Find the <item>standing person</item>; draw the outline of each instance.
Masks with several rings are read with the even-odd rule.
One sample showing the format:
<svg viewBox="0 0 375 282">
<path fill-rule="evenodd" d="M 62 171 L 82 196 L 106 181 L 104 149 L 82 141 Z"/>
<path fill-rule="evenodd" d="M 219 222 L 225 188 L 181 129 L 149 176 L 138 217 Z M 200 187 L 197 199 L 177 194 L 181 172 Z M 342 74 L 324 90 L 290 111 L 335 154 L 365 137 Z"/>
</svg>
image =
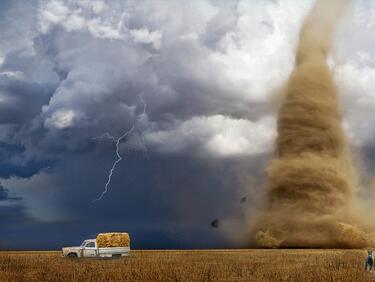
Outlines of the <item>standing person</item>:
<svg viewBox="0 0 375 282">
<path fill-rule="evenodd" d="M 373 251 L 372 250 L 368 250 L 368 255 L 366 259 L 365 266 L 365 271 L 368 272 L 373 271 L 374 259 L 373 255 Z"/>
</svg>

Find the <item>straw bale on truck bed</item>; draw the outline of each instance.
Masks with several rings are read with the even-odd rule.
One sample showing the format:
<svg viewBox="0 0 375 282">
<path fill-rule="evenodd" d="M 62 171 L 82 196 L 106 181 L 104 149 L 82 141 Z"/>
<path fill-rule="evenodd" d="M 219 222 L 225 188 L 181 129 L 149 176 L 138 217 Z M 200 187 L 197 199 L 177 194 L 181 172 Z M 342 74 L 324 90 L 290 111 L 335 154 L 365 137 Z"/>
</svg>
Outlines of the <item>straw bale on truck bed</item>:
<svg viewBox="0 0 375 282">
<path fill-rule="evenodd" d="M 99 248 L 112 247 L 129 247 L 130 245 L 130 238 L 128 233 L 99 233 L 96 239 L 97 245 Z"/>
</svg>

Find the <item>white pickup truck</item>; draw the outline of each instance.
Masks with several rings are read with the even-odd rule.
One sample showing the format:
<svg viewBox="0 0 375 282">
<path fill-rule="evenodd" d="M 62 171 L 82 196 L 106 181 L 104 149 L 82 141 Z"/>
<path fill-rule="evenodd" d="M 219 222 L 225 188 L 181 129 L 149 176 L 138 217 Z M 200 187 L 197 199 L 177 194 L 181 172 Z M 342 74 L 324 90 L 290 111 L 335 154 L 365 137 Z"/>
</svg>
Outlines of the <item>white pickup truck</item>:
<svg viewBox="0 0 375 282">
<path fill-rule="evenodd" d="M 66 247 L 62 248 L 63 255 L 64 257 L 75 258 L 104 258 L 119 257 L 130 256 L 130 247 L 108 247 L 98 248 L 97 244 L 96 239 L 89 239 L 83 241 L 82 245 L 75 247 Z"/>
</svg>

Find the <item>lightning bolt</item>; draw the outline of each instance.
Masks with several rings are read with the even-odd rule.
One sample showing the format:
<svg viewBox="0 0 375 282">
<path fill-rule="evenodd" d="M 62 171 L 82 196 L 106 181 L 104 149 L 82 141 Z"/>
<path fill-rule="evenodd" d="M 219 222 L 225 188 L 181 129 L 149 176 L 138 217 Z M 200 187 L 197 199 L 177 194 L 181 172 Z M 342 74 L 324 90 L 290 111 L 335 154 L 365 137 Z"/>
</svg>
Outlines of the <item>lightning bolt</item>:
<svg viewBox="0 0 375 282">
<path fill-rule="evenodd" d="M 138 122 L 140 118 L 146 117 L 146 113 L 147 105 L 141 96 L 139 96 L 139 98 L 143 106 L 143 110 L 138 119 L 133 124 L 131 128 L 125 132 L 118 138 L 116 138 L 108 132 L 104 133 L 103 134 L 99 136 L 94 138 L 94 140 L 107 138 L 111 140 L 115 143 L 116 147 L 116 151 L 115 152 L 117 157 L 112 166 L 109 172 L 105 186 L 103 191 L 99 197 L 92 201 L 92 203 L 94 203 L 101 200 L 104 196 L 109 190 L 109 188 L 112 178 L 114 172 L 116 167 L 118 164 L 123 158 L 120 153 L 120 144 L 122 140 L 123 140 L 135 130 Z M 137 130 L 140 134 L 142 142 L 141 142 L 145 151 L 146 156 L 148 156 L 147 153 L 147 148 L 145 144 L 144 135 L 142 131 L 138 129 Z"/>
<path fill-rule="evenodd" d="M 110 185 L 113 173 L 118 163 L 123 159 L 120 153 L 120 142 L 134 130 L 135 126 L 134 124 L 132 127 L 118 138 L 117 139 L 111 135 L 107 132 L 95 139 L 107 138 L 110 139 L 114 141 L 116 145 L 116 152 L 117 158 L 113 164 L 110 170 L 104 190 L 98 198 L 92 201 L 92 203 L 94 203 L 101 200 L 103 197 L 108 191 L 109 185 Z"/>
</svg>

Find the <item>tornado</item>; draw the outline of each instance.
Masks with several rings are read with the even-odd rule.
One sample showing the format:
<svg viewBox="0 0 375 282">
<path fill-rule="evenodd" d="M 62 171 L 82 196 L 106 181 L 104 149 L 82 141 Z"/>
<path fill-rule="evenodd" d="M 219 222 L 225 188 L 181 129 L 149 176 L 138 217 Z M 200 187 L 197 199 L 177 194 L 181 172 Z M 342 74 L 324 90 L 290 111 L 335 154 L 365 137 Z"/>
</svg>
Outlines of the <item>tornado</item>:
<svg viewBox="0 0 375 282">
<path fill-rule="evenodd" d="M 358 248 L 368 246 L 369 240 L 353 210 L 357 179 L 345 134 L 341 125 L 341 117 L 338 102 L 338 94 L 329 68 L 326 62 L 327 54 L 330 50 L 334 28 L 347 3 L 343 0 L 317 0 L 302 26 L 295 61 L 295 66 L 289 78 L 279 111 L 277 123 L 277 134 L 275 156 L 268 168 L 268 179 L 264 205 L 253 222 L 251 228 L 252 243 L 258 247 L 289 248 Z"/>
</svg>

